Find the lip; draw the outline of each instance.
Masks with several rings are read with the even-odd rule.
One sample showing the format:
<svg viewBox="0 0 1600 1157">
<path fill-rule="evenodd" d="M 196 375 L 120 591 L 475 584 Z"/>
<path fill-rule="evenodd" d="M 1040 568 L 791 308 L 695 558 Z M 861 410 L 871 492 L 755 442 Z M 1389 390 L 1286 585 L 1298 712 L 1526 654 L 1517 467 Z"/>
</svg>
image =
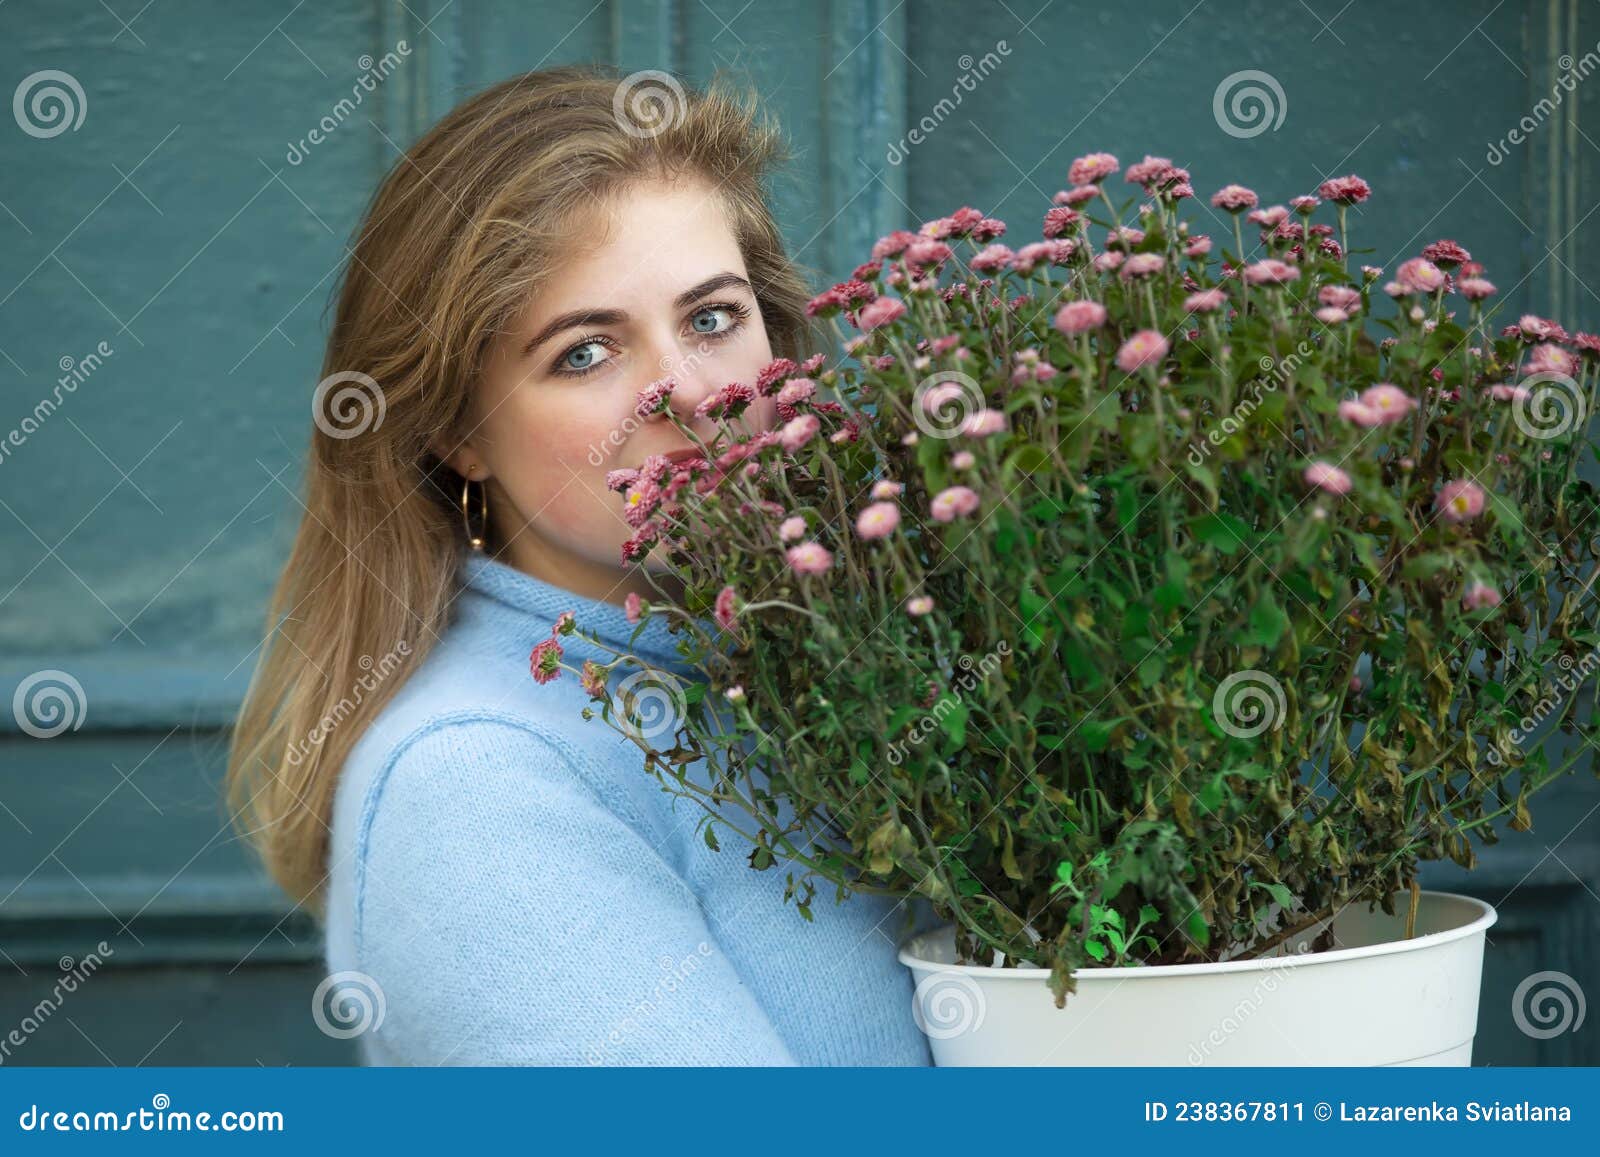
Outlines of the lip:
<svg viewBox="0 0 1600 1157">
<path fill-rule="evenodd" d="M 663 455 L 667 459 L 676 464 L 692 459 L 697 460 L 703 460 L 704 456 L 699 450 L 691 448 L 674 450 Z"/>
</svg>

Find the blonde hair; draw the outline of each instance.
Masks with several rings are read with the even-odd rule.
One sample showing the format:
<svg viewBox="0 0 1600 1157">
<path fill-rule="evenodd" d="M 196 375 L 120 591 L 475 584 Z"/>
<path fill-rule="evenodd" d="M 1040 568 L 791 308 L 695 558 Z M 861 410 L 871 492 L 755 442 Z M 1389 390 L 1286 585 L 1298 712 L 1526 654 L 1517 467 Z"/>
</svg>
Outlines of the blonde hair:
<svg viewBox="0 0 1600 1157">
<path fill-rule="evenodd" d="M 767 170 L 789 157 L 779 130 L 759 109 L 753 91 L 733 91 L 718 78 L 700 92 L 670 81 L 654 93 L 660 118 L 644 127 L 634 121 L 637 78 L 601 65 L 535 71 L 490 88 L 450 111 L 392 167 L 368 207 L 344 273 L 314 406 L 303 518 L 271 600 L 266 637 L 230 741 L 227 788 L 229 810 L 280 886 L 315 913 L 322 913 L 335 777 L 350 749 L 446 626 L 464 534 L 458 503 L 463 481 L 431 452 L 430 445 L 454 445 L 489 341 L 518 315 L 575 243 L 573 229 L 586 213 L 638 180 L 696 175 L 712 184 L 740 247 L 774 354 L 800 359 L 818 337 L 806 317 L 807 282 L 788 254 L 766 200 Z M 353 403 L 360 420 L 347 429 Z"/>
</svg>

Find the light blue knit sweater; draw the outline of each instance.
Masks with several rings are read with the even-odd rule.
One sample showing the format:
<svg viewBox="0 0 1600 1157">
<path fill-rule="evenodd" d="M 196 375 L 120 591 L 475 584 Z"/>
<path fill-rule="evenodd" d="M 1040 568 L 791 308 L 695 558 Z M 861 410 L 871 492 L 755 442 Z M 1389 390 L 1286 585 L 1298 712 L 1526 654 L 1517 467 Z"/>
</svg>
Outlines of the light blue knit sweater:
<svg viewBox="0 0 1600 1157">
<path fill-rule="evenodd" d="M 643 767 L 640 750 L 600 719 L 580 718 L 587 699 L 570 673 L 542 687 L 529 676 L 528 653 L 564 609 L 576 611 L 579 625 L 623 649 L 634 629 L 618 606 L 581 597 L 481 555 L 467 555 L 450 627 L 360 739 L 341 770 L 334 807 L 326 931 L 329 974 L 365 973 L 336 981 L 327 999 L 367 986 L 381 993 L 382 1022 L 359 1038 L 368 1064 L 928 1065 L 927 1042 L 912 1017 L 912 979 L 895 954 L 907 931 L 907 906 L 864 894 L 835 905 L 832 886 L 820 884 L 809 924 L 782 898 L 787 865 L 753 871 L 742 839 L 723 828 L 720 852 L 711 852 L 695 829 L 701 805 L 667 794 Z M 685 670 L 662 616 L 649 621 L 631 649 L 654 662 Z M 605 655 L 575 634 L 561 637 L 569 663 Z M 911 908 L 917 930 L 933 922 L 921 902 Z"/>
</svg>

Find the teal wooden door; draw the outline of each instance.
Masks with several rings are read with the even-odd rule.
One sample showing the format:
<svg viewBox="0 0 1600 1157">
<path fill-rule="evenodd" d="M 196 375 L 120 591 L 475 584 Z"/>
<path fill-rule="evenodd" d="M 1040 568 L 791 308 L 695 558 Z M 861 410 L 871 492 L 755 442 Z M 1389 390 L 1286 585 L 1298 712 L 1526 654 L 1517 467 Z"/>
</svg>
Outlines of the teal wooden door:
<svg viewBox="0 0 1600 1157">
<path fill-rule="evenodd" d="M 398 152 L 454 102 L 516 71 L 592 59 L 704 80 L 717 66 L 745 70 L 789 129 L 797 160 L 774 192 L 791 248 L 823 284 L 848 274 L 878 235 L 971 203 L 1029 237 L 1076 154 L 1166 155 L 1192 170 L 1202 191 L 1240 180 L 1274 202 L 1311 189 L 1327 174 L 1360 172 L 1377 191 L 1356 238 L 1387 266 L 1441 235 L 1466 240 L 1512 303 L 1590 330 L 1599 326 L 1600 208 L 1600 7 L 1575 0 L 1481 0 L 1400 7 L 1375 1 L 1218 4 L 1157 0 L 1118 11 L 1101 4 L 755 0 L 185 2 L 14 0 L 0 8 L 0 60 L 14 103 L 0 141 L 0 694 L 34 704 L 34 714 L 0 706 L 0 1035 L 26 1020 L 34 1025 L 4 1063 L 340 1063 L 351 1048 L 317 1030 L 309 1006 L 322 973 L 316 929 L 270 888 L 244 853 L 217 801 L 226 727 L 247 682 L 268 589 L 291 532 L 328 298 L 360 207 Z M 1501 908 L 1488 956 L 1477 1061 L 1500 1064 L 1600 1062 L 1593 1024 L 1550 1031 L 1528 1008 L 1552 983 L 1574 999 L 1600 994 L 1600 790 L 1584 770 L 1537 800 L 1535 832 L 1489 850 L 1476 874 L 1431 869 L 1425 883 L 1482 895 Z M 57 1007 L 49 1002 L 59 977 L 95 959 L 92 976 Z"/>
</svg>

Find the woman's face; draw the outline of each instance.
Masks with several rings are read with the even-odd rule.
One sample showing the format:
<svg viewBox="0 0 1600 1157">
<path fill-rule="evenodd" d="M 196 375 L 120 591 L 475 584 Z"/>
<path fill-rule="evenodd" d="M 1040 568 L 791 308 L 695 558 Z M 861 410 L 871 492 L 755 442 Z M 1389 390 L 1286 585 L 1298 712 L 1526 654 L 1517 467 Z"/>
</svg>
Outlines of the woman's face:
<svg viewBox="0 0 1600 1157">
<path fill-rule="evenodd" d="M 699 402 L 731 381 L 750 383 L 773 357 L 764 323 L 739 248 L 709 183 L 638 183 L 621 193 L 582 231 L 574 252 L 510 328 L 493 341 L 460 443 L 447 460 L 457 472 L 486 483 L 493 541 L 505 543 L 501 558 L 518 569 L 586 596 L 621 604 L 630 591 L 649 597 L 653 590 L 640 570 L 621 561 L 621 546 L 635 531 L 622 517 L 622 496 L 605 488 L 605 474 L 614 469 L 639 466 L 648 455 L 691 449 L 693 444 L 663 415 L 635 416 L 636 395 L 649 383 L 670 376 L 677 384 L 670 403 L 679 420 L 709 442 L 717 423 L 692 415 Z M 763 396 L 749 406 L 742 418 L 753 430 L 775 426 L 775 402 Z M 645 564 L 659 569 L 659 547 Z"/>
</svg>

